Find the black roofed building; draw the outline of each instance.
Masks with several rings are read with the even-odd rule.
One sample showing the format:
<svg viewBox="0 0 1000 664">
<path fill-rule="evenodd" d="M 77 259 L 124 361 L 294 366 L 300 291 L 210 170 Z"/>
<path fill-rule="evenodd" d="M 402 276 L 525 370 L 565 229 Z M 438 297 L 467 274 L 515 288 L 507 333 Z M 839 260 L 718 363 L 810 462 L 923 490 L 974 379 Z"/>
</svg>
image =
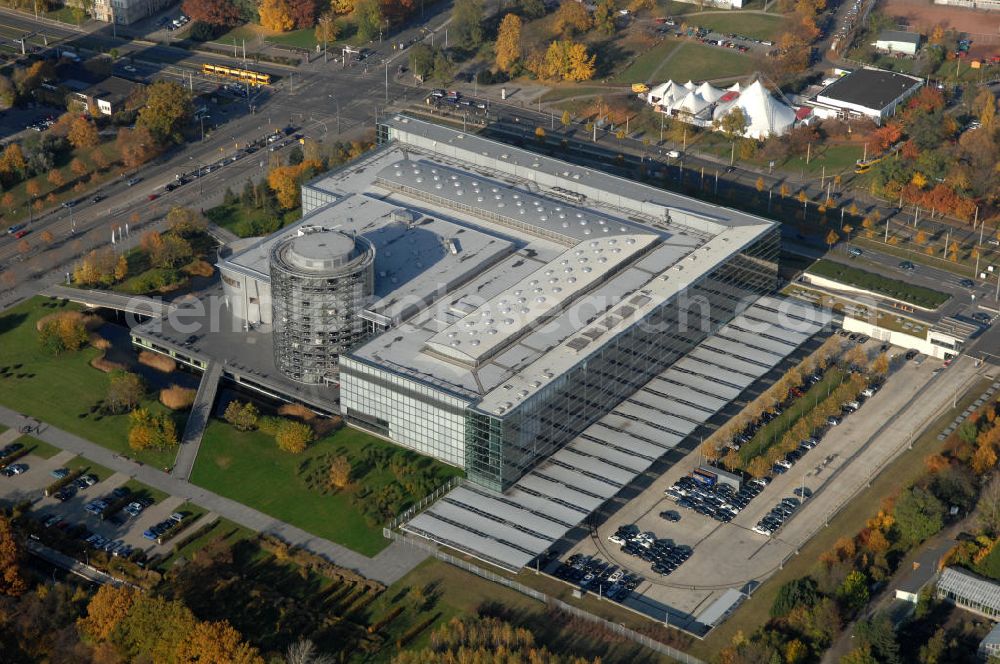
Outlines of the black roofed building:
<svg viewBox="0 0 1000 664">
<path fill-rule="evenodd" d="M 812 103 L 818 117 L 838 117 L 849 119 L 869 118 L 879 125 L 887 118 L 895 114 L 898 107 L 909 97 L 918 91 L 923 84 L 922 79 L 894 72 L 876 69 L 862 69 L 843 76 L 820 91 Z"/>
</svg>

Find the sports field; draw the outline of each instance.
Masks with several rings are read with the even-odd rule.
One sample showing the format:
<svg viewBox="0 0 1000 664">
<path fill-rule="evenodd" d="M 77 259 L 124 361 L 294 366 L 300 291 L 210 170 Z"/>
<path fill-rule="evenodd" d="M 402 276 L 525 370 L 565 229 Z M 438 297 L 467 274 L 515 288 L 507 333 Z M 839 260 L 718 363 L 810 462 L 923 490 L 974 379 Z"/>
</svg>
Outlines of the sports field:
<svg viewBox="0 0 1000 664">
<path fill-rule="evenodd" d="M 908 26 L 910 30 L 918 31 L 926 35 L 930 34 L 937 25 L 964 33 L 974 40 L 970 53 L 972 57 L 987 55 L 1000 54 L 1000 12 L 981 11 L 960 7 L 933 4 L 928 0 L 887 0 L 879 6 L 883 12 L 894 19 L 898 24 Z"/>
</svg>

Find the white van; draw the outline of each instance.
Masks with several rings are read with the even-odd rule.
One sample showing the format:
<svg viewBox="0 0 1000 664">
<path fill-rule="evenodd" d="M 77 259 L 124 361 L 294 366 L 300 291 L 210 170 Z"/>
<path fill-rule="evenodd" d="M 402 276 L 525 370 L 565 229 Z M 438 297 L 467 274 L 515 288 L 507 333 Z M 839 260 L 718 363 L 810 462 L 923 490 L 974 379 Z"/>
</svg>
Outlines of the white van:
<svg viewBox="0 0 1000 664">
<path fill-rule="evenodd" d="M 680 158 L 681 154 L 679 151 L 673 150 L 671 150 L 666 153 L 667 157 L 671 158 L 672 159 L 676 159 Z"/>
</svg>

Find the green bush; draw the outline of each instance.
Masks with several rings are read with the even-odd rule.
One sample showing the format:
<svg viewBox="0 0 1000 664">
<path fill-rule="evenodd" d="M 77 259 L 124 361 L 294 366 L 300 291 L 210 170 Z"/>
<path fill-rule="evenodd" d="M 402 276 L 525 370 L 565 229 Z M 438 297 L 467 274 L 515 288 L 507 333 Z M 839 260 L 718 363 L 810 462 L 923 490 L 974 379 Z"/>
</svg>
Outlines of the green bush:
<svg viewBox="0 0 1000 664">
<path fill-rule="evenodd" d="M 176 285 L 184 279 L 179 271 L 171 268 L 152 268 L 130 280 L 125 287 L 129 292 L 136 294 L 146 294 L 152 292 L 160 291 Z"/>
</svg>

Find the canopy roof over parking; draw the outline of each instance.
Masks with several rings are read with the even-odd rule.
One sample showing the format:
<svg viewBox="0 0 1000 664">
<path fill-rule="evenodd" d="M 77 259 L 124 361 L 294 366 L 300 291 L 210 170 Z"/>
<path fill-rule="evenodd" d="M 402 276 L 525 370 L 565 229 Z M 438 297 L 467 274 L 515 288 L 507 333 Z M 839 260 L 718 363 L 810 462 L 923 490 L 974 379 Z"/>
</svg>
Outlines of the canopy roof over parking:
<svg viewBox="0 0 1000 664">
<path fill-rule="evenodd" d="M 830 322 L 830 313 L 801 303 L 767 295 L 754 302 L 746 310 L 620 404 L 607 415 L 538 466 L 503 494 L 467 484 L 455 489 L 404 525 L 402 529 L 458 550 L 511 571 L 518 571 L 570 531 L 769 371 Z"/>
</svg>

